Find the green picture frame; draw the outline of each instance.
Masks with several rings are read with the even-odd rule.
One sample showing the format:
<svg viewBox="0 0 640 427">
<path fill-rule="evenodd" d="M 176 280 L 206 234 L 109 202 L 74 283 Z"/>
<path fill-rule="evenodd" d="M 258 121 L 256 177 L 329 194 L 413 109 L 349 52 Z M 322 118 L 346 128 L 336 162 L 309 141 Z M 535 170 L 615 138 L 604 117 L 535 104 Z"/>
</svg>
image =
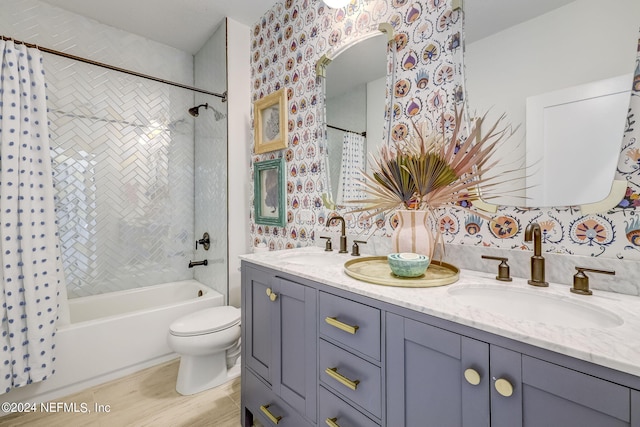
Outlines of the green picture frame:
<svg viewBox="0 0 640 427">
<path fill-rule="evenodd" d="M 285 226 L 286 222 L 286 194 L 285 169 L 285 162 L 283 158 L 278 159 L 268 160 L 254 163 L 254 217 L 255 223 L 259 224 L 277 226 Z"/>
</svg>

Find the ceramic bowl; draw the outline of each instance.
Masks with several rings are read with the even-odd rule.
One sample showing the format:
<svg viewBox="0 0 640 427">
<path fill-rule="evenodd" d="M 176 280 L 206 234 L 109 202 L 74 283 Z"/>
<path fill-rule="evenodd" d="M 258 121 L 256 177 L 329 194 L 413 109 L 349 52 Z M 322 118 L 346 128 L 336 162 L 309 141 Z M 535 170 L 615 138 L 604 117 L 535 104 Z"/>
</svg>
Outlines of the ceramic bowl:
<svg viewBox="0 0 640 427">
<path fill-rule="evenodd" d="M 413 253 L 392 253 L 387 256 L 389 265 L 394 275 L 401 277 L 418 277 L 424 274 L 430 263 L 430 258 L 424 255 Z"/>
</svg>

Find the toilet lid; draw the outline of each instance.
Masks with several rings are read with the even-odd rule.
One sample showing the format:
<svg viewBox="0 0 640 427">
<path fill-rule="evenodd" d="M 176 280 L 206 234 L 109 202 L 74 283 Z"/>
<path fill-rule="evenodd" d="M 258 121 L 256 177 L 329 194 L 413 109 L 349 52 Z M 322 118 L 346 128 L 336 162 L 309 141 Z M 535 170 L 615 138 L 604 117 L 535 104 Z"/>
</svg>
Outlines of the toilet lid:
<svg viewBox="0 0 640 427">
<path fill-rule="evenodd" d="M 177 336 L 189 336 L 207 334 L 226 329 L 239 323 L 241 315 L 240 309 L 232 306 L 222 306 L 204 309 L 179 318 L 170 325 L 170 333 Z"/>
</svg>

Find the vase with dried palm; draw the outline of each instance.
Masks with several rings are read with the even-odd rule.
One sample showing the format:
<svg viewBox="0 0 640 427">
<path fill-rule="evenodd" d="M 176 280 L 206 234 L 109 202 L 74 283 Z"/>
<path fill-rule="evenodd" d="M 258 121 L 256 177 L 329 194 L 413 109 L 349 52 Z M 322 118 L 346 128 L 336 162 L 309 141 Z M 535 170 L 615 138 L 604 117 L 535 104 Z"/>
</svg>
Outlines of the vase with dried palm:
<svg viewBox="0 0 640 427">
<path fill-rule="evenodd" d="M 391 238 L 394 252 L 414 252 L 431 257 L 438 242 L 444 247 L 441 235 L 437 226 L 437 211 L 452 205 L 464 210 L 471 210 L 474 201 L 482 194 L 485 199 L 491 194 L 491 189 L 508 179 L 508 173 L 499 176 L 487 177 L 482 175 L 498 163 L 496 152 L 513 132 L 510 126 L 502 126 L 504 115 L 481 133 L 480 124 L 482 119 L 476 120 L 466 135 L 462 135 L 463 111 L 455 111 L 455 124 L 449 133 L 444 131 L 432 132 L 425 122 L 414 123 L 412 134 L 390 147 L 384 146 L 379 150 L 378 156 L 370 159 L 371 173 L 361 172 L 363 177 L 361 184 L 367 197 L 357 202 L 360 207 L 354 211 L 370 211 L 372 215 L 396 211 L 398 223 Z M 474 215 L 487 216 L 474 210 Z"/>
</svg>

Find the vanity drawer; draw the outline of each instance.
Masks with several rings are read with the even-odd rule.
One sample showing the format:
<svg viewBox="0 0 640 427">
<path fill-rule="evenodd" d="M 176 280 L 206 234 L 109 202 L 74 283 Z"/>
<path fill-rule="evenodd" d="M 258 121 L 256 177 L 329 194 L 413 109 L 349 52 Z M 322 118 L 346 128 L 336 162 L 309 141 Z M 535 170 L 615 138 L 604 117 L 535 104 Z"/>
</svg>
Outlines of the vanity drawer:
<svg viewBox="0 0 640 427">
<path fill-rule="evenodd" d="M 381 315 L 380 310 L 375 308 L 327 293 L 320 292 L 319 302 L 320 330 L 321 335 L 329 337 L 344 345 L 376 360 L 380 360 Z"/>
<path fill-rule="evenodd" d="M 321 425 L 325 424 L 330 425 L 330 421 L 340 427 L 379 427 L 379 424 L 373 421 L 323 387 L 320 387 L 319 395 L 320 399 L 320 421 Z"/>
<path fill-rule="evenodd" d="M 279 425 L 277 427 L 308 427 L 311 425 L 304 418 L 285 403 L 271 390 L 249 370 L 244 370 L 243 374 L 245 377 L 243 394 L 246 399 L 245 405 L 251 412 L 256 420 L 257 419 L 265 426 Z M 268 415 L 269 413 L 273 418 Z"/>
<path fill-rule="evenodd" d="M 382 402 L 381 395 L 381 368 L 362 359 L 324 340 L 320 340 L 320 379 L 323 384 L 348 398 L 380 419 Z"/>
</svg>

